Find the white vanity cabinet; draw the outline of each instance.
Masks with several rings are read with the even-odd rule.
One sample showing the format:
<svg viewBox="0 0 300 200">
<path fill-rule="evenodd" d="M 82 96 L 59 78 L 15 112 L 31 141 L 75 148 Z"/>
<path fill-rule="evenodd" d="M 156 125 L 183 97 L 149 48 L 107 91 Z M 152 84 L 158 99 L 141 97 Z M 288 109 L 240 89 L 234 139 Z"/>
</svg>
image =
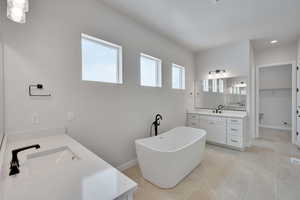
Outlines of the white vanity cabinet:
<svg viewBox="0 0 300 200">
<path fill-rule="evenodd" d="M 246 113 L 239 113 L 242 115 L 234 114 L 223 113 L 221 114 L 211 113 L 209 112 L 195 112 L 187 114 L 187 126 L 197 128 L 203 129 L 207 131 L 207 141 L 210 143 L 217 144 L 233 148 L 240 150 L 244 150 L 246 143 Z"/>
<path fill-rule="evenodd" d="M 207 132 L 207 141 L 209 141 L 221 144 L 227 144 L 226 129 L 226 120 L 225 118 L 211 117 L 204 116 L 200 116 L 199 121 L 199 128 L 205 129 Z"/>
</svg>

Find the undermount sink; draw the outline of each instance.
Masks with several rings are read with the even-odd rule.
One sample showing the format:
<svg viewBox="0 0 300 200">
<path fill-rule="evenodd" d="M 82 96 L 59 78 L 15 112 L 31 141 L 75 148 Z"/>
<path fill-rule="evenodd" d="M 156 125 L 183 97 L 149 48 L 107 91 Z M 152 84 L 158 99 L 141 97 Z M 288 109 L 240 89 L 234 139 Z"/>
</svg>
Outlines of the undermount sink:
<svg viewBox="0 0 300 200">
<path fill-rule="evenodd" d="M 54 166 L 60 164 L 71 162 L 76 161 L 74 160 L 79 160 L 79 157 L 75 154 L 72 151 L 69 147 L 65 146 L 61 147 L 60 147 L 48 150 L 30 154 L 27 156 L 27 160 L 25 164 L 31 169 L 34 169 L 39 168 L 43 166 Z"/>
</svg>

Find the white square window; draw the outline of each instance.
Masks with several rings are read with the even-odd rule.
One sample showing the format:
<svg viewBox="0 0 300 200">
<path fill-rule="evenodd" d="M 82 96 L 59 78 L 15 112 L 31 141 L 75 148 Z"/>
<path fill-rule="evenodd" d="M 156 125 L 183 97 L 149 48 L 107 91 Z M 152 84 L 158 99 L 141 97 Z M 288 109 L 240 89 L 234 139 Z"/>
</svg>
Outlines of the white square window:
<svg viewBox="0 0 300 200">
<path fill-rule="evenodd" d="M 122 47 L 118 45 L 84 34 L 82 34 L 81 37 L 82 59 L 82 80 L 87 81 L 93 81 L 111 83 L 115 83 L 122 84 Z"/>
<path fill-rule="evenodd" d="M 217 86 L 218 80 L 217 79 L 213 79 L 212 82 L 212 92 L 217 93 L 218 91 L 218 84 Z"/>
<path fill-rule="evenodd" d="M 205 80 L 203 80 L 202 83 L 203 91 L 205 92 L 209 92 L 209 80 L 207 79 Z"/>
<path fill-rule="evenodd" d="M 185 89 L 185 68 L 181 66 L 174 64 L 172 64 L 172 88 L 175 89 Z"/>
<path fill-rule="evenodd" d="M 140 57 L 140 82 L 142 86 L 159 87 L 161 87 L 162 86 L 161 81 L 161 63 L 162 63 L 160 59 L 144 54 L 141 54 Z"/>
<path fill-rule="evenodd" d="M 220 93 L 224 93 L 224 80 L 222 79 L 217 80 L 219 81 L 219 91 Z"/>
</svg>

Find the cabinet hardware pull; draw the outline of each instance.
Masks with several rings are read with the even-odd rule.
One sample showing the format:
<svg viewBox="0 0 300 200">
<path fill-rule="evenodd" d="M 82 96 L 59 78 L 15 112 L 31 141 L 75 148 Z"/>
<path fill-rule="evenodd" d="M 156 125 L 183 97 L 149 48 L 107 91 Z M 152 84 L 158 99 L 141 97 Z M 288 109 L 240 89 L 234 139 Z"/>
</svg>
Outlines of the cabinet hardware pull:
<svg viewBox="0 0 300 200">
<path fill-rule="evenodd" d="M 239 141 L 231 139 L 231 141 L 237 143 Z"/>
<path fill-rule="evenodd" d="M 232 131 L 237 131 L 239 130 L 235 129 L 231 128 Z"/>
</svg>

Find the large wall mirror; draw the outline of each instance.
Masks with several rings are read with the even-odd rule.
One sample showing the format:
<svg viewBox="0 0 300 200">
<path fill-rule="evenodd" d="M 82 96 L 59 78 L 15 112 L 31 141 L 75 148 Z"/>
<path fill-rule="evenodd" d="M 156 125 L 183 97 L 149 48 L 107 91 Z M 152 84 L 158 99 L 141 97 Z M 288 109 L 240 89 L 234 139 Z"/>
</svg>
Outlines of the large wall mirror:
<svg viewBox="0 0 300 200">
<path fill-rule="evenodd" d="M 196 81 L 195 84 L 195 107 L 205 109 L 215 109 L 219 105 L 223 105 L 225 110 L 229 110 L 246 111 L 247 101 L 247 93 L 248 77 L 229 77 L 231 78 L 212 79 Z"/>
</svg>

